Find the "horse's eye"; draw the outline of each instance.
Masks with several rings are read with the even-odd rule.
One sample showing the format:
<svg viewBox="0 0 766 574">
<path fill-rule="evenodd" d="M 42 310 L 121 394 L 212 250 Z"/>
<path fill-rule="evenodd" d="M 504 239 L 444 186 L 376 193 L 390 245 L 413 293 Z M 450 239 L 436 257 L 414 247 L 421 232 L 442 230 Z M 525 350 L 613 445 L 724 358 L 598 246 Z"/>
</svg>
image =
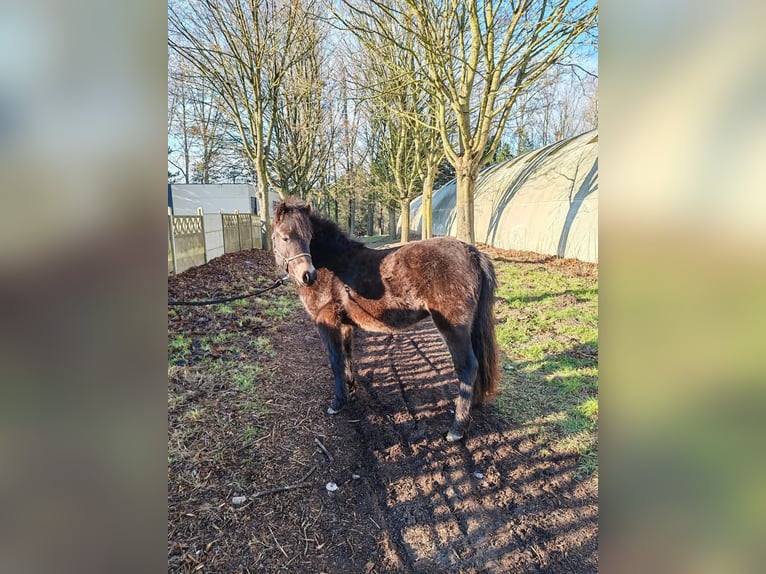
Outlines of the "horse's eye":
<svg viewBox="0 0 766 574">
<path fill-rule="evenodd" d="M 288 241 L 288 237 L 283 237 L 283 241 L 286 242 Z"/>
</svg>

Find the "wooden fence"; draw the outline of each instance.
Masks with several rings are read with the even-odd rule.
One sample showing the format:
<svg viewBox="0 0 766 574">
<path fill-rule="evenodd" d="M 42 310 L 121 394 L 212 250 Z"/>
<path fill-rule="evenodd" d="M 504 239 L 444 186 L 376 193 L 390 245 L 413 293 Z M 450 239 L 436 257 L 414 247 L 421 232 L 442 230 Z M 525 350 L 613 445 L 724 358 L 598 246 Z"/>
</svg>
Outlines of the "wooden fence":
<svg viewBox="0 0 766 574">
<path fill-rule="evenodd" d="M 220 255 L 254 248 L 261 249 L 263 244 L 261 219 L 255 215 L 246 213 L 221 214 L 205 214 L 200 210 L 198 215 L 174 216 L 168 213 L 168 275 L 180 273 L 191 267 L 203 264 Z"/>
</svg>

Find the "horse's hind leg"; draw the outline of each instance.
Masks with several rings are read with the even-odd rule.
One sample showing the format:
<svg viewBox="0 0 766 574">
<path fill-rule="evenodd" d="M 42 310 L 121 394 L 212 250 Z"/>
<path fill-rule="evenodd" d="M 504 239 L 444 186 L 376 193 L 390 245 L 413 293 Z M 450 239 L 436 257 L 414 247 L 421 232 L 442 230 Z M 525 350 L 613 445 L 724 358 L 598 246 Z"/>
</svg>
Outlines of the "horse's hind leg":
<svg viewBox="0 0 766 574">
<path fill-rule="evenodd" d="M 470 328 L 450 325 L 447 321 L 437 315 L 434 315 L 434 322 L 444 338 L 450 352 L 459 382 L 459 391 L 455 407 L 455 419 L 446 437 L 448 441 L 456 441 L 462 439 L 469 420 L 473 390 L 478 368 L 478 362 L 471 345 Z"/>
</svg>

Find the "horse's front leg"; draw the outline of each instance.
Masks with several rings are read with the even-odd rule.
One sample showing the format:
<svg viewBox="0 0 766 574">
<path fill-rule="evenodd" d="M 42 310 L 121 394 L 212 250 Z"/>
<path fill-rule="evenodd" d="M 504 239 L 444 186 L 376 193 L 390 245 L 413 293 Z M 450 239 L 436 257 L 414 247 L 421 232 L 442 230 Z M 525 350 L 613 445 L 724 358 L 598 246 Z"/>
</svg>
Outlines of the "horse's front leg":
<svg viewBox="0 0 766 574">
<path fill-rule="evenodd" d="M 353 339 L 354 329 L 353 325 L 347 324 L 341 324 L 341 332 L 343 344 L 344 362 L 344 373 L 349 393 L 355 392 L 356 384 L 353 372 Z"/>
<path fill-rule="evenodd" d="M 332 415 L 338 413 L 348 400 L 348 394 L 347 381 L 351 381 L 348 376 L 351 370 L 350 361 L 346 359 L 344 345 L 345 326 L 342 326 L 339 320 L 332 316 L 320 316 L 317 320 L 318 332 L 327 350 L 334 378 L 334 398 L 327 412 Z"/>
</svg>

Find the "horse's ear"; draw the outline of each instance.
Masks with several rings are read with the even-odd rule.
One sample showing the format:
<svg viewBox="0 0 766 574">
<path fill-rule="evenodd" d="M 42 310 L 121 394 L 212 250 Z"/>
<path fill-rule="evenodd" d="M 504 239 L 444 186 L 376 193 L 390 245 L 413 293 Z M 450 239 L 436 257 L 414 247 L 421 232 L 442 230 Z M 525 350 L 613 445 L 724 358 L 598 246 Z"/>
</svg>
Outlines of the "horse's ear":
<svg viewBox="0 0 766 574">
<path fill-rule="evenodd" d="M 286 210 L 285 204 L 284 200 L 279 202 L 274 202 L 275 221 L 280 220 L 283 216 Z"/>
<path fill-rule="evenodd" d="M 312 212 L 312 207 L 310 203 L 306 203 L 305 206 L 305 211 L 307 215 L 310 215 Z"/>
</svg>

